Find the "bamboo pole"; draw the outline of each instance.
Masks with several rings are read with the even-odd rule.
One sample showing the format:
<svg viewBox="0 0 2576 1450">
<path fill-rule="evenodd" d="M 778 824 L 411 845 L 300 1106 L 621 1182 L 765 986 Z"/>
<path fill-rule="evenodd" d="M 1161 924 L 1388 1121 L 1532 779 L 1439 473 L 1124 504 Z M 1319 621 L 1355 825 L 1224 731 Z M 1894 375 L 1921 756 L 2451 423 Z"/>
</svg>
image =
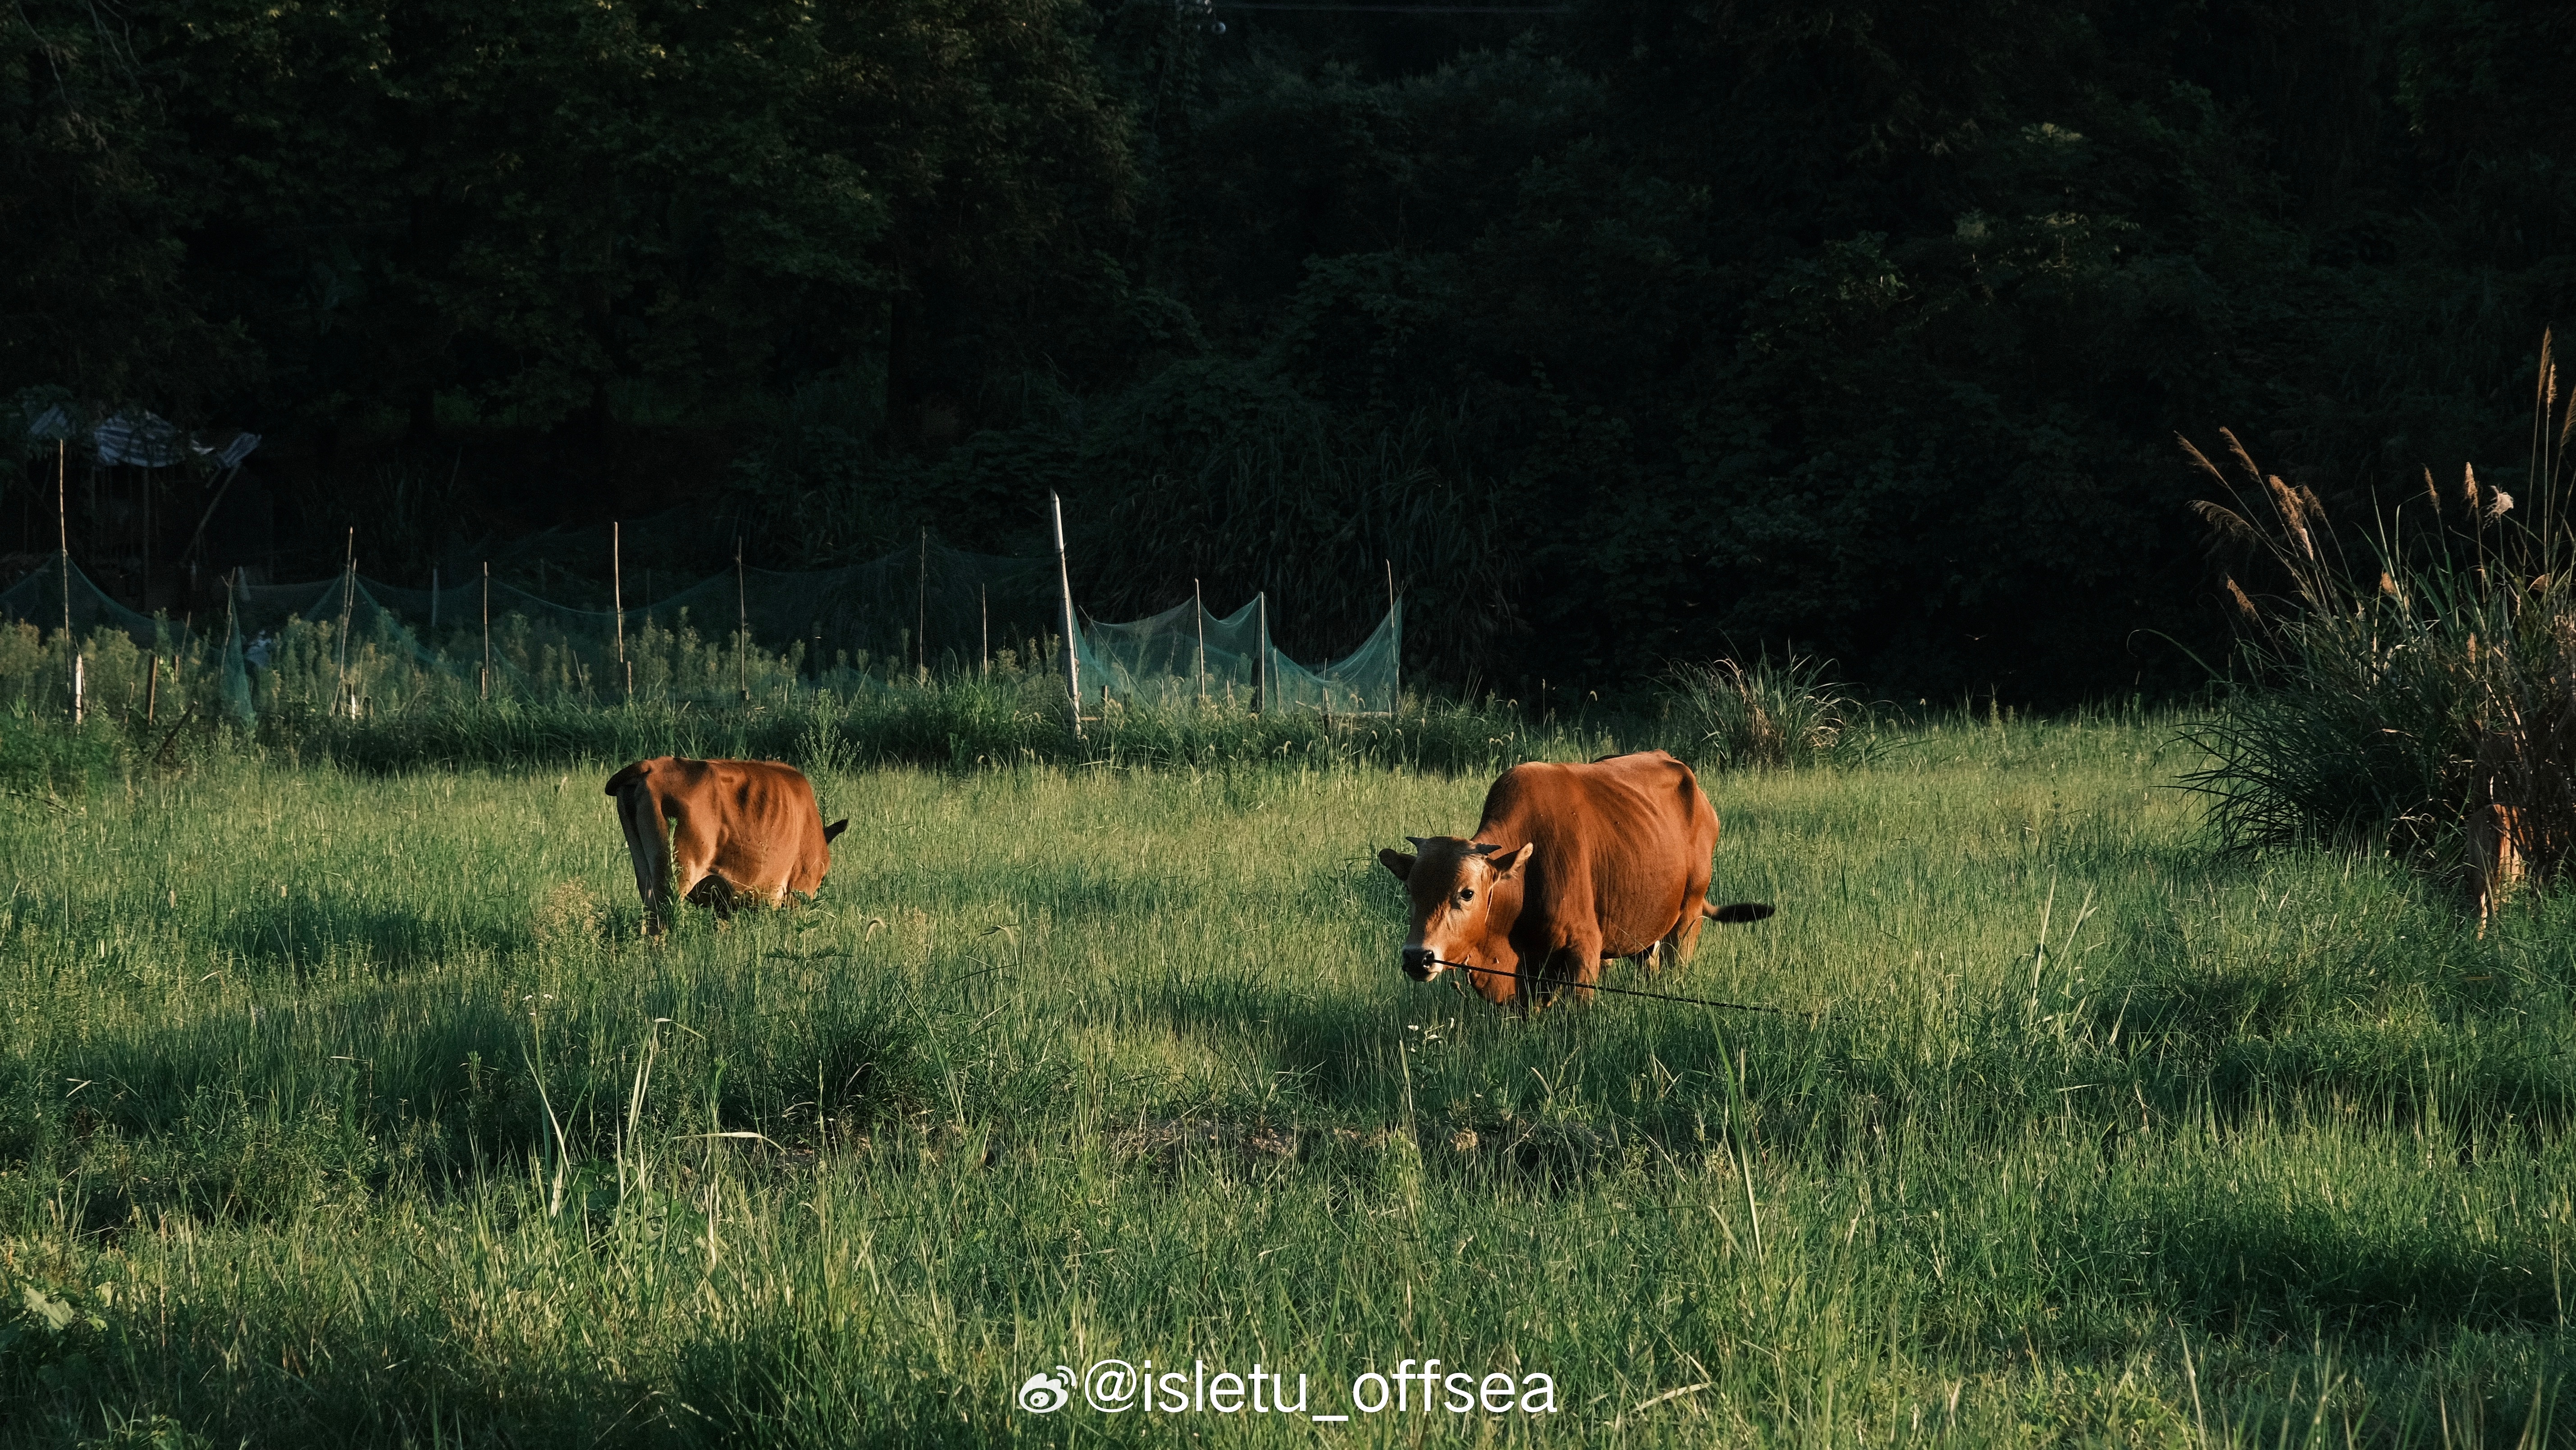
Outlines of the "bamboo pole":
<svg viewBox="0 0 2576 1450">
<path fill-rule="evenodd" d="M 1081 694 L 1079 683 L 1077 642 L 1078 629 L 1070 586 L 1060 496 L 1051 491 L 1050 500 L 1062 598 L 1064 638 L 1063 646 L 1074 735 L 1082 739 Z"/>
<path fill-rule="evenodd" d="M 356 719 L 357 711 L 354 693 L 348 691 L 348 635 L 353 615 L 355 570 L 354 561 L 354 525 L 348 529 L 344 569 L 344 605 L 338 628 L 338 662 L 333 713 L 337 713 L 343 693 L 348 694 L 349 713 L 352 719 Z"/>
<path fill-rule="evenodd" d="M 72 683 L 72 712 L 75 725 L 80 723 L 83 715 L 83 676 L 79 662 L 79 653 L 73 634 L 69 582 L 71 569 L 68 551 L 66 460 L 66 440 L 57 438 L 58 522 L 64 643 L 73 658 Z"/>
<path fill-rule="evenodd" d="M 633 695 L 632 667 L 627 658 L 623 643 L 622 562 L 621 522 L 612 520 L 612 598 L 615 620 L 616 656 L 625 677 L 625 691 L 630 703 Z"/>
<path fill-rule="evenodd" d="M 157 711 L 157 689 L 160 670 L 160 662 L 156 652 L 147 655 L 147 726 L 154 725 Z"/>
</svg>

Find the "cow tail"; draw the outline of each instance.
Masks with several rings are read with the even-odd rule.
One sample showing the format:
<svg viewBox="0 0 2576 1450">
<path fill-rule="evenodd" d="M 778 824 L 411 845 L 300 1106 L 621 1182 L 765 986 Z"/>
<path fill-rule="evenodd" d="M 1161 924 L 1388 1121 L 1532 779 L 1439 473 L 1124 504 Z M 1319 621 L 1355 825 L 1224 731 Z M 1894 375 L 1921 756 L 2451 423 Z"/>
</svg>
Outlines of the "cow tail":
<svg viewBox="0 0 2576 1450">
<path fill-rule="evenodd" d="M 1702 916 L 1709 920 L 1725 924 L 1740 924 L 1760 921 L 1775 915 L 1775 908 L 1769 904 L 1755 903 L 1735 903 L 1722 906 L 1703 901 L 1700 908 Z"/>
</svg>

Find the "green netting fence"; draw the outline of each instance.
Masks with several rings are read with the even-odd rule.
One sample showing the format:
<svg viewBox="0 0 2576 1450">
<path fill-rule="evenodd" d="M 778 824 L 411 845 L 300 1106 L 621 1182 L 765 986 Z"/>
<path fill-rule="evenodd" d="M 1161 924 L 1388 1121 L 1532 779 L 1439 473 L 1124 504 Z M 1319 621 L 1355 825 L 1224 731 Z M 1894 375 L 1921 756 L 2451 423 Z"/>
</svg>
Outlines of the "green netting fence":
<svg viewBox="0 0 2576 1450">
<path fill-rule="evenodd" d="M 798 690 L 867 688 L 990 669 L 1026 675 L 1060 670 L 1062 605 L 1053 562 L 948 549 L 926 538 L 917 547 L 840 569 L 794 572 L 738 568 L 619 610 L 569 605 L 482 573 L 432 589 L 403 587 L 350 571 L 327 581 L 230 587 L 221 608 L 180 623 L 131 611 L 56 559 L 0 592 L 0 697 L 30 709 L 68 710 L 73 671 L 62 640 L 66 591 L 92 709 L 190 710 L 247 725 L 262 717 L 381 713 L 484 700 L 713 703 Z M 1078 624 L 1075 649 L 1085 696 L 1168 704 L 1194 700 L 1270 709 L 1306 708 L 1353 714 L 1392 711 L 1400 689 L 1400 606 L 1351 654 L 1311 670 L 1273 647 L 1266 600 L 1259 596 L 1230 615 L 1215 616 L 1194 600 L 1141 621 Z"/>
<path fill-rule="evenodd" d="M 1393 713 L 1400 690 L 1401 605 L 1394 602 L 1376 630 L 1352 653 L 1313 670 L 1295 663 L 1270 643 L 1266 597 L 1260 595 L 1230 615 L 1216 616 L 1195 599 L 1145 619 L 1126 623 L 1085 622 L 1080 628 L 1077 662 L 1086 695 L 1105 689 L 1117 697 L 1161 705 L 1193 700 L 1224 701 L 1256 708 L 1313 708 L 1338 714 Z"/>
</svg>

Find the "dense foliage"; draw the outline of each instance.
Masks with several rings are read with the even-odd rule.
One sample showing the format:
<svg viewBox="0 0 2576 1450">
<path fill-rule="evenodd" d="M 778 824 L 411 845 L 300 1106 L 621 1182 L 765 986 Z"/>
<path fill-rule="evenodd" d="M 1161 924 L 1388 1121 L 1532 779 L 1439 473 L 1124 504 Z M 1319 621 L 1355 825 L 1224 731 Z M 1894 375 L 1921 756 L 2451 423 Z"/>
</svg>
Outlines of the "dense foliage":
<svg viewBox="0 0 2576 1450">
<path fill-rule="evenodd" d="M 1269 588 L 1290 648 L 1346 648 L 1381 604 L 1388 562 L 1413 595 L 1413 669 L 1455 684 L 1610 688 L 1677 660 L 1791 644 L 1886 693 L 2065 699 L 2192 679 L 2179 650 L 2218 631 L 2171 437 L 2227 425 L 2339 513 L 2431 465 L 2518 460 L 2531 344 L 2570 294 L 2567 74 L 2576 16 L 2539 0 L 1984 0 L 1980 3 L 1592 0 L 1560 15 L 1212 12 L 1140 0 L 876 0 L 863 6 L 24 0 L 0 22 L 0 392 L 269 431 L 263 462 L 328 572 L 352 517 L 419 564 L 471 535 L 723 495 L 774 563 L 848 557 L 928 526 L 969 547 L 1035 549 L 1047 489 L 1068 495 L 1077 588 L 1101 617 Z"/>
</svg>

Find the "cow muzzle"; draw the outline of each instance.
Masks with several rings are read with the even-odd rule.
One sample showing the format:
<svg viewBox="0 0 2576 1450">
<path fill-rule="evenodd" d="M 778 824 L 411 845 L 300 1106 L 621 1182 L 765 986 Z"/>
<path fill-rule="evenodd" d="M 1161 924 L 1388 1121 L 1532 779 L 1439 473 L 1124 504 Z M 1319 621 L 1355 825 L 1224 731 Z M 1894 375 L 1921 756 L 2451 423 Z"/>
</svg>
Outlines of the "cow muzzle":
<svg viewBox="0 0 2576 1450">
<path fill-rule="evenodd" d="M 1400 958 L 1403 969 L 1408 976 L 1417 981 L 1427 981 L 1433 976 L 1439 965 L 1438 957 L 1434 951 L 1426 946 L 1407 946 L 1401 950 Z"/>
</svg>

